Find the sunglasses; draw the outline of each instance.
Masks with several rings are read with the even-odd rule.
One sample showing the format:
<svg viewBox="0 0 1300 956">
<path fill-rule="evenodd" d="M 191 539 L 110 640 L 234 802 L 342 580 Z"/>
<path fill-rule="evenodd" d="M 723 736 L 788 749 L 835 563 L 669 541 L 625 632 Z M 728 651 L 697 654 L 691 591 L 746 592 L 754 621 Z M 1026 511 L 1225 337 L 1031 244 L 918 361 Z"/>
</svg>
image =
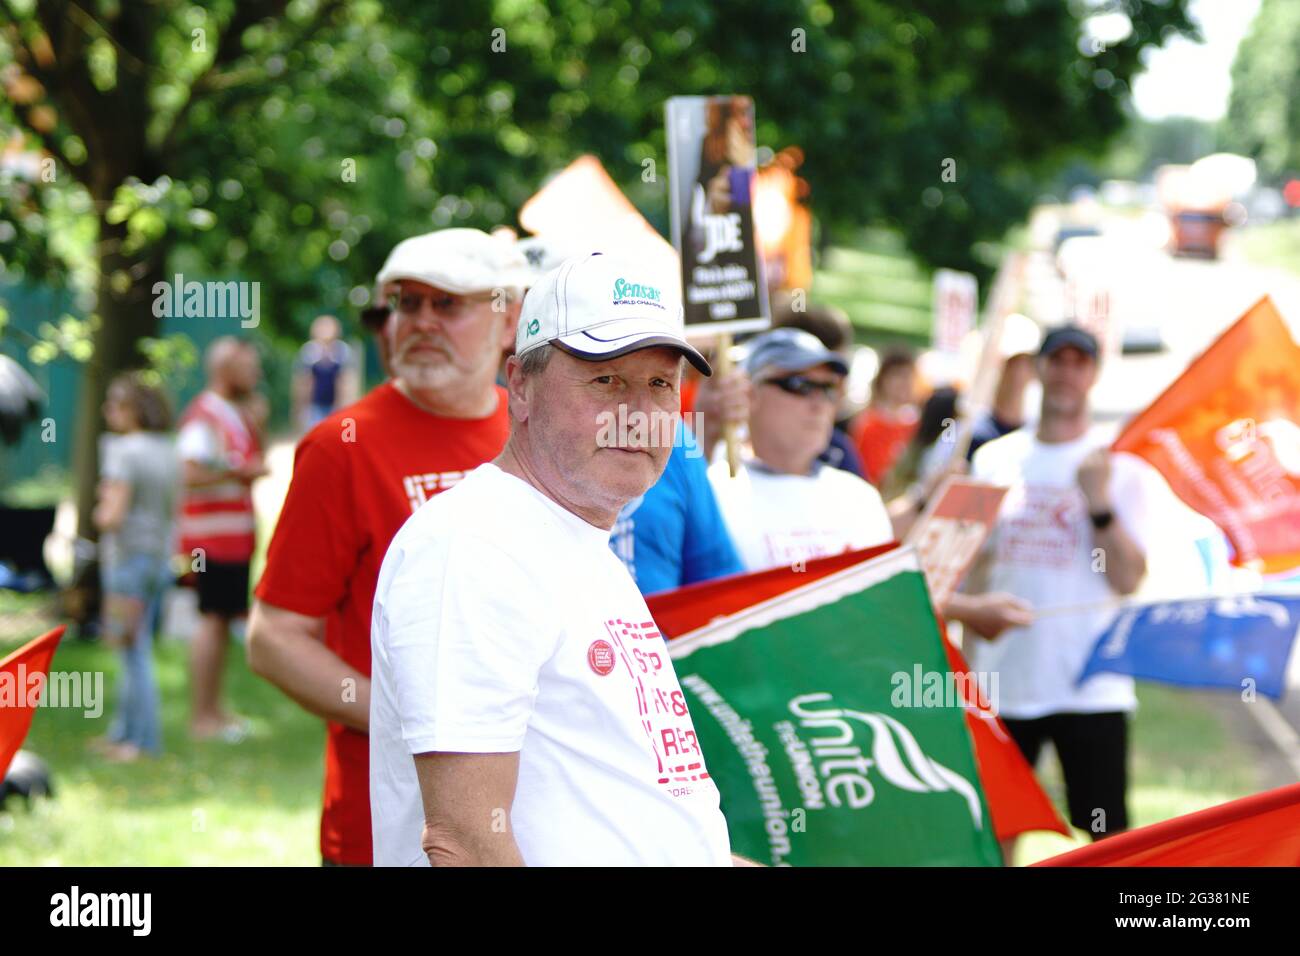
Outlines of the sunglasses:
<svg viewBox="0 0 1300 956">
<path fill-rule="evenodd" d="M 386 324 L 390 311 L 386 304 L 377 306 L 371 306 L 361 311 L 360 316 L 361 325 L 372 332 L 380 332 Z"/>
<path fill-rule="evenodd" d="M 764 384 L 774 385 L 790 394 L 805 397 L 816 394 L 830 401 L 838 401 L 842 384 L 841 380 L 828 381 L 812 379 L 802 374 L 793 374 L 784 377 L 764 380 Z"/>
<path fill-rule="evenodd" d="M 447 294 L 427 295 L 405 291 L 392 293 L 386 300 L 387 307 L 392 311 L 402 315 L 413 316 L 422 312 L 424 302 L 428 301 L 434 312 L 447 318 L 456 318 L 467 312 L 472 305 L 492 300 L 492 293 L 457 296 Z"/>
</svg>

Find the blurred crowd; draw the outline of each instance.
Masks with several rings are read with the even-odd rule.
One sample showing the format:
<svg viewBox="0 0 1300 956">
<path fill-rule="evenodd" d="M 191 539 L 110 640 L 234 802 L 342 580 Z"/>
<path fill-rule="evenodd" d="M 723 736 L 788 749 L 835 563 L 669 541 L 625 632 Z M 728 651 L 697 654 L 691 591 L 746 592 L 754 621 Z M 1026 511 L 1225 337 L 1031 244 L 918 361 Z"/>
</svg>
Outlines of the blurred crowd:
<svg viewBox="0 0 1300 956">
<path fill-rule="evenodd" d="M 318 317 L 300 354 L 291 399 L 300 429 L 293 474 L 257 586 L 249 580 L 257 529 L 251 486 L 266 473 L 267 402 L 259 392 L 259 356 L 246 339 L 218 338 L 205 354 L 206 387 L 173 422 L 166 396 L 135 372 L 116 378 L 107 393 L 99 507 L 105 637 L 123 657 L 114 723 L 99 746 L 110 760 L 133 760 L 162 748 L 151 648 L 162 594 L 177 579 L 196 590 L 200 619 L 190 642 L 192 735 L 238 742 L 250 727 L 224 704 L 221 680 L 234 623 L 246 615 L 249 666 L 329 725 L 320 850 L 327 864 L 371 862 L 368 723 L 372 601 L 388 542 L 416 509 L 501 452 L 509 430 L 502 371 L 527 289 L 560 260 L 535 239 L 449 228 L 406 240 L 395 247 L 377 275 L 373 299 L 359 320 L 377 348 L 387 379 L 361 395 L 359 366 L 335 316 Z M 1074 687 L 1068 680 L 1098 620 L 1038 622 L 1035 607 L 1073 601 L 1089 608 L 1134 591 L 1145 572 L 1146 515 L 1162 482 L 1139 464 L 1113 462 L 1091 420 L 1088 399 L 1102 357 L 1092 336 L 1078 327 L 1044 331 L 1024 316 L 1008 316 L 996 340 L 973 346 L 993 361 L 994 385 L 986 408 L 965 408 L 970 382 L 927 374 L 926 358 L 900 346 L 872 350 L 855 345 L 849 320 L 837 309 L 781 297 L 773 303 L 773 327 L 711 358 L 730 369 L 707 378 L 686 367 L 680 386 L 683 414 L 660 481 L 622 509 L 609 542 L 645 595 L 733 574 L 778 567 L 799 570 L 816 558 L 904 539 L 948 475 L 970 472 L 1013 489 L 969 586 L 938 610 L 972 634 L 971 663 L 1003 672 L 1003 714 L 1030 761 L 1047 738 L 1061 751 L 1075 824 L 1085 826 L 1092 808 L 1106 807 L 1112 832 L 1125 828 L 1125 716 L 1134 708 L 1131 680 L 1111 675 Z M 1096 546 L 1110 555 L 1103 574 L 1087 564 Z M 1054 628 L 1051 642 L 1035 629 Z"/>
</svg>

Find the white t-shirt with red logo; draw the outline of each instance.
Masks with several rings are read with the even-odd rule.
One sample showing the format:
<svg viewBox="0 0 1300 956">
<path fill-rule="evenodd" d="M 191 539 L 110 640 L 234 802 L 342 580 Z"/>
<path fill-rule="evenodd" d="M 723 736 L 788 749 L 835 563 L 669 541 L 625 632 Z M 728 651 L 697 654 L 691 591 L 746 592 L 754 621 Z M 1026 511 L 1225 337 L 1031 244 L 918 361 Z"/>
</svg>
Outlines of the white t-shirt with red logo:
<svg viewBox="0 0 1300 956">
<path fill-rule="evenodd" d="M 756 462 L 744 463 L 733 478 L 724 459 L 710 465 L 708 476 L 734 545 L 747 571 L 759 571 L 781 566 L 798 566 L 801 562 L 894 541 L 892 526 L 879 492 L 870 484 L 852 473 L 818 463 L 812 475 L 777 474 Z"/>
<path fill-rule="evenodd" d="M 665 644 L 631 576 L 609 547 L 609 533 L 572 514 L 521 480 L 487 463 L 416 512 L 392 540 L 381 569 L 373 607 L 370 731 L 370 785 L 375 865 L 428 865 L 421 844 L 424 810 L 412 755 L 430 752 L 519 753 L 519 773 L 510 822 L 523 859 L 529 865 L 731 865 L 728 830 Z"/>
<path fill-rule="evenodd" d="M 983 591 L 1005 591 L 1025 599 L 1041 615 L 1028 627 L 1008 630 L 993 642 L 974 637 L 968 658 L 972 671 L 999 675 L 998 704 L 1002 716 L 1024 719 L 1065 712 L 1089 713 L 1133 710 L 1137 705 L 1132 677 L 1101 673 L 1075 686 L 1098 637 L 1119 610 L 1104 570 L 1104 554 L 1094 554 L 1095 544 L 1086 501 L 1077 483 L 1077 469 L 1091 450 L 1108 445 L 1114 430 L 1098 425 L 1077 441 L 1041 443 L 1030 425 L 982 446 L 973 458 L 971 477 L 1008 487 L 995 527 L 983 547 L 988 573 Z M 1171 494 L 1156 470 L 1134 455 L 1111 454 L 1110 498 L 1115 519 L 1149 556 L 1153 534 Z"/>
</svg>

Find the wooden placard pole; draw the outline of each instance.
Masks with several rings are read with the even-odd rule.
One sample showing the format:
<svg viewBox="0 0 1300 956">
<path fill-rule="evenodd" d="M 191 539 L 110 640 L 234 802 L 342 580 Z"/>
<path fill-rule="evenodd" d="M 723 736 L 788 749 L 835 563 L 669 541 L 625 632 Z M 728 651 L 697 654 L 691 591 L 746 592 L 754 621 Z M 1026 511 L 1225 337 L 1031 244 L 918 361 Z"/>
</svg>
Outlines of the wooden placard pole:
<svg viewBox="0 0 1300 956">
<path fill-rule="evenodd" d="M 721 378 L 726 376 L 732 371 L 731 352 L 733 340 L 730 331 L 719 334 L 714 366 L 714 374 Z M 723 435 L 730 478 L 736 477 L 739 467 L 739 449 L 735 423 L 723 421 Z"/>
</svg>

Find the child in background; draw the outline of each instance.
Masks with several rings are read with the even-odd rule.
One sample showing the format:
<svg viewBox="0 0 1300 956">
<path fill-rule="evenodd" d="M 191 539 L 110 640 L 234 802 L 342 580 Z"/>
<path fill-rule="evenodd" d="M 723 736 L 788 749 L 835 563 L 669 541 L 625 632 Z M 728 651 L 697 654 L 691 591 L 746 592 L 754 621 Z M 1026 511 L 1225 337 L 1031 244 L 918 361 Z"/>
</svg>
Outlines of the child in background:
<svg viewBox="0 0 1300 956">
<path fill-rule="evenodd" d="M 102 438 L 99 496 L 93 517 L 101 534 L 100 561 L 104 598 L 103 630 L 106 642 L 118 651 L 121 662 L 117 693 L 117 708 L 107 736 L 95 743 L 107 759 L 124 763 L 161 752 L 161 734 L 158 693 L 153 666 L 153 623 L 157 604 L 170 580 L 169 564 L 178 470 L 170 429 L 171 411 L 164 395 L 132 372 L 112 380 L 102 409 L 110 432 Z"/>
</svg>

